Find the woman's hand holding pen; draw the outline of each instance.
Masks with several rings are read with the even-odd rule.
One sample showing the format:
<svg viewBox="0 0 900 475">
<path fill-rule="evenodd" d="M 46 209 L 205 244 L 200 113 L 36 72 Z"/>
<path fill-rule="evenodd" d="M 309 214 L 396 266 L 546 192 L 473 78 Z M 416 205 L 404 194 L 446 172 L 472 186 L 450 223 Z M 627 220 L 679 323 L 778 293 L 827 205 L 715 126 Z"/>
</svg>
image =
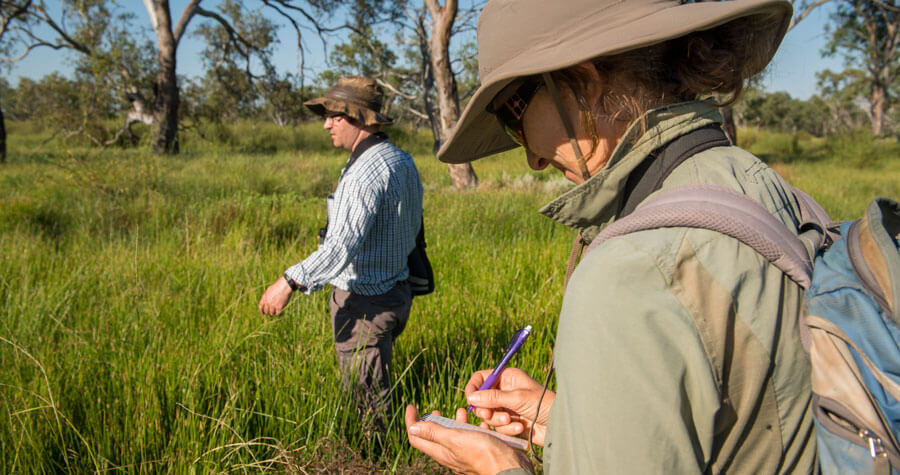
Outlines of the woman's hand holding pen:
<svg viewBox="0 0 900 475">
<path fill-rule="evenodd" d="M 473 374 L 466 386 L 465 390 L 469 404 L 475 407 L 474 414 L 482 419 L 482 427 L 489 426 L 504 434 L 528 438 L 528 432 L 535 417 L 543 386 L 522 370 L 515 368 L 506 368 L 500 375 L 497 389 L 479 391 L 478 389 L 490 374 L 492 370 L 482 370 Z M 553 391 L 547 390 L 540 405 L 540 414 L 535 422 L 532 442 L 543 447 L 549 412 L 556 395 Z"/>
<path fill-rule="evenodd" d="M 418 421 L 419 416 L 416 407 L 407 405 L 405 412 L 408 439 L 411 446 L 430 456 L 439 463 L 457 473 L 476 474 L 494 474 L 512 468 L 523 468 L 532 472 L 532 465 L 526 453 L 512 448 L 494 437 L 474 431 L 445 428 L 433 422 Z M 461 408 L 456 411 L 456 421 L 467 423 L 468 415 L 465 409 Z M 440 415 L 436 410 L 434 413 Z"/>
<path fill-rule="evenodd" d="M 408 405 L 405 414 L 409 442 L 415 448 L 427 454 L 443 465 L 459 473 L 496 473 L 508 468 L 520 467 L 532 470 L 531 464 L 526 453 L 513 449 L 491 436 L 471 431 L 448 429 L 432 422 L 419 422 L 416 407 Z M 465 389 L 469 403 L 475 406 L 475 414 L 483 419 L 482 426 L 492 426 L 500 433 L 527 438 L 531 423 L 535 415 L 543 387 L 524 372 L 515 368 L 506 368 L 501 372 L 497 383 L 498 389 L 477 391 L 493 370 L 478 371 L 471 377 Z M 539 416 L 534 426 L 533 443 L 543 446 L 549 411 L 555 398 L 555 392 L 547 391 L 541 404 Z M 456 411 L 456 421 L 468 422 L 468 415 L 465 409 L 461 408 Z"/>
</svg>

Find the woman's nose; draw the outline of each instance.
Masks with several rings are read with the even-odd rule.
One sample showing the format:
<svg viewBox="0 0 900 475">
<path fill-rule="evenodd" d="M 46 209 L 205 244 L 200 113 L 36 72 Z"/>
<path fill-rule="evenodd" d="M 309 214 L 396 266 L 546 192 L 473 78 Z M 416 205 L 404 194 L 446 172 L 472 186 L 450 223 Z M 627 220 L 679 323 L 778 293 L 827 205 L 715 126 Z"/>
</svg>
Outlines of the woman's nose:
<svg viewBox="0 0 900 475">
<path fill-rule="evenodd" d="M 526 148 L 525 147 L 526 157 L 529 166 L 534 170 L 539 171 L 545 169 L 549 164 L 549 162 L 533 152 Z"/>
</svg>

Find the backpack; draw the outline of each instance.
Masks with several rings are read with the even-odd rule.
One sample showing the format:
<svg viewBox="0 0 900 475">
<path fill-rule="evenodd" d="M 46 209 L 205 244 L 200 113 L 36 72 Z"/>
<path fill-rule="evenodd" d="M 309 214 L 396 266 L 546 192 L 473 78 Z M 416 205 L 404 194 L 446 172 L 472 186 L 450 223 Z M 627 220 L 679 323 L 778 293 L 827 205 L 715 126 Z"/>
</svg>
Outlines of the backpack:
<svg viewBox="0 0 900 475">
<path fill-rule="evenodd" d="M 660 227 L 692 227 L 717 231 L 737 239 L 754 249 L 806 290 L 807 314 L 800 317 L 804 348 L 810 354 L 813 413 L 816 422 L 818 463 L 822 473 L 889 473 L 900 470 L 900 285 L 900 203 L 887 198 L 877 198 L 869 204 L 863 217 L 851 222 L 833 223 L 819 204 L 800 190 L 792 189 L 801 211 L 801 224 L 797 235 L 759 204 L 743 194 L 716 185 L 689 185 L 658 193 L 642 203 L 626 216 L 613 222 L 597 235 L 586 252 L 612 237 Z M 712 146 L 686 146 L 682 143 L 676 156 L 669 154 L 668 162 L 682 162 L 689 156 Z M 659 157 L 667 162 L 665 146 Z M 684 135 L 688 145 L 698 141 Z"/>
<path fill-rule="evenodd" d="M 408 256 L 407 264 L 408 262 L 409 275 L 408 279 L 413 296 L 427 295 L 433 292 L 435 287 L 435 282 L 432 267 L 427 255 L 426 250 L 427 245 L 425 241 L 424 226 L 424 221 L 422 221 L 416 240 L 416 246 Z"/>
</svg>

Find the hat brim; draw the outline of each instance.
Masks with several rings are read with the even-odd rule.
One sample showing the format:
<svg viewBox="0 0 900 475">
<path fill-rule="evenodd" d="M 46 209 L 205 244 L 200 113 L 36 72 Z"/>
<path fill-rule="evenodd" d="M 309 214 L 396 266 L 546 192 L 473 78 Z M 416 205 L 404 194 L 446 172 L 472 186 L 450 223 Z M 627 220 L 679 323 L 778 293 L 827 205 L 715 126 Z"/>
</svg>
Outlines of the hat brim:
<svg viewBox="0 0 900 475">
<path fill-rule="evenodd" d="M 393 124 L 394 120 L 376 111 L 346 101 L 325 97 L 320 97 L 304 102 L 304 106 L 317 115 L 323 117 L 329 112 L 344 114 L 353 119 L 367 126 L 380 125 L 388 125 Z"/>
<path fill-rule="evenodd" d="M 793 11 L 790 3 L 785 0 L 748 0 L 739 2 L 735 1 L 703 2 L 672 6 L 632 21 L 610 26 L 602 11 L 590 12 L 576 21 L 573 28 L 566 28 L 562 37 L 548 37 L 540 44 L 509 58 L 486 75 L 437 155 L 443 163 L 465 163 L 514 148 L 518 146 L 506 133 L 496 118 L 485 110 L 495 95 L 516 78 L 567 68 L 598 57 L 612 55 L 656 44 L 694 32 L 713 28 L 741 18 L 757 15 L 775 15 L 781 17 L 781 22 L 773 22 L 770 33 L 771 41 L 758 47 L 769 49 L 764 62 L 756 66 L 755 74 L 762 70 L 772 58 L 786 31 Z"/>
</svg>

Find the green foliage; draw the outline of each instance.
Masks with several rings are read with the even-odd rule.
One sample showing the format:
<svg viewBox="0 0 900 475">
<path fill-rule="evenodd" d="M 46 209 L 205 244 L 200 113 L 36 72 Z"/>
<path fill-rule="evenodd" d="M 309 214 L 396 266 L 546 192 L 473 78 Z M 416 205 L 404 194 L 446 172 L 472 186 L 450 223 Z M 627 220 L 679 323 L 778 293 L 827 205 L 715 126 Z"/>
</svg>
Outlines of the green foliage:
<svg viewBox="0 0 900 475">
<path fill-rule="evenodd" d="M 878 170 L 895 164 L 900 157 L 900 143 L 891 139 L 877 139 L 866 129 L 843 134 L 833 135 L 820 139 L 801 133 L 788 134 L 762 130 L 746 129 L 739 132 L 739 144 L 770 164 L 803 164 L 811 166 L 817 164 L 827 170 L 833 163 L 859 170 Z"/>
<path fill-rule="evenodd" d="M 132 35 L 134 14 L 118 12 L 115 2 L 100 0 L 65 2 L 59 5 L 50 5 L 44 0 L 30 2 L 24 16 L 15 19 L 0 40 L 0 49 L 17 56 L 28 52 L 30 47 L 41 45 L 73 53 L 74 75 L 68 79 L 54 73 L 37 81 L 22 79 L 17 88 L 11 91 L 15 119 L 21 120 L 37 118 L 53 125 L 64 134 L 79 133 L 96 143 L 107 138 L 99 123 L 122 112 L 127 106 L 125 85 L 135 88 L 149 86 L 155 73 L 153 59 L 155 55 L 149 41 Z"/>
<path fill-rule="evenodd" d="M 118 113 L 117 101 L 103 85 L 98 84 L 89 78 L 69 79 L 55 73 L 44 77 L 37 82 L 27 78 L 21 78 L 17 87 L 10 90 L 9 95 L 4 97 L 3 106 L 7 120 L 30 122 L 33 126 L 48 129 L 71 144 L 91 144 L 98 145 L 111 138 L 122 124 L 114 120 Z"/>
<path fill-rule="evenodd" d="M 740 131 L 738 135 L 739 145 L 749 150 L 766 162 L 770 163 L 774 161 L 791 162 L 798 160 L 807 160 L 811 158 L 800 142 L 809 142 L 809 135 L 801 133 L 781 133 L 762 130 L 749 129 Z"/>
<path fill-rule="evenodd" d="M 795 99 L 785 92 L 768 93 L 756 88 L 751 88 L 745 94 L 741 101 L 735 106 L 736 118 L 741 126 L 760 128 L 775 132 L 793 133 L 801 131 L 819 137 L 837 131 L 832 120 L 829 108 L 823 100 L 816 96 L 806 101 Z"/>
<path fill-rule="evenodd" d="M 7 409 L 0 418 L 0 465 L 11 471 L 210 471 L 276 469 L 294 471 L 360 466 L 369 471 L 434 472 L 436 467 L 407 446 L 400 419 L 394 419 L 385 454 L 363 459 L 370 446 L 337 379 L 327 313 L 327 292 L 296 297 L 283 317 L 263 318 L 255 306 L 267 283 L 315 248 L 314 233 L 326 218 L 323 196 L 332 190 L 347 153 L 314 147 L 249 156 L 213 146 L 174 158 L 152 156 L 146 151 L 62 151 L 46 156 L 25 150 L 19 133 L 12 142 L 13 161 L 0 174 L 0 331 L 0 405 Z M 448 410 L 463 404 L 462 387 L 471 371 L 493 365 L 512 330 L 530 323 L 540 330 L 515 363 L 539 375 L 548 365 L 570 232 L 540 217 L 535 210 L 553 195 L 538 187 L 503 188 L 501 174 L 529 174 L 523 157 L 508 155 L 482 175 L 491 187 L 477 193 L 457 193 L 450 188 L 444 165 L 417 151 L 417 162 L 428 190 L 425 203 L 430 253 L 439 281 L 437 294 L 415 300 L 412 320 L 395 349 L 395 406 L 413 402 L 423 408 Z M 419 133 L 399 129 L 390 132 L 414 151 L 431 149 Z M 320 129 L 301 132 L 326 135 Z"/>
<path fill-rule="evenodd" d="M 870 131 L 862 130 L 849 134 L 843 134 L 830 137 L 826 140 L 825 148 L 831 157 L 859 168 L 875 168 L 881 165 L 896 163 L 897 158 L 900 157 L 900 144 L 893 140 L 876 139 Z"/>
<path fill-rule="evenodd" d="M 886 131 L 884 127 L 884 117 L 896 103 L 896 99 L 900 90 L 900 50 L 896 47 L 900 40 L 900 4 L 895 0 L 841 0 L 837 5 L 831 17 L 832 22 L 829 26 L 830 39 L 824 50 L 825 55 L 841 55 L 848 67 L 846 74 L 853 75 L 852 87 L 857 90 L 864 91 L 862 95 L 868 103 L 873 134 L 879 135 Z"/>
<path fill-rule="evenodd" d="M 192 84 L 187 88 L 188 96 L 194 106 L 192 112 L 205 120 L 222 121 L 233 121 L 243 118 L 257 117 L 261 104 L 265 102 L 260 85 L 268 79 L 277 80 L 272 58 L 273 46 L 278 43 L 276 24 L 264 16 L 260 10 L 245 11 L 241 3 L 234 0 L 227 0 L 217 7 L 229 21 L 228 27 L 218 20 L 206 20 L 196 27 L 193 34 L 203 40 L 206 46 L 202 56 L 207 72 L 198 84 Z M 255 63 L 259 65 L 255 68 L 250 66 Z"/>
<path fill-rule="evenodd" d="M 269 282 L 315 248 L 315 232 L 325 219 L 324 195 L 332 190 L 347 153 L 332 149 L 319 124 L 296 127 L 210 125 L 229 143 L 203 140 L 196 129 L 186 136 L 186 152 L 177 157 L 156 157 L 144 149 L 36 148 L 47 137 L 31 135 L 26 123 L 11 123 L 11 162 L 0 171 L 0 383 L 0 465 L 10 472 L 102 471 L 157 472 L 289 471 L 438 472 L 439 468 L 407 445 L 399 410 L 408 402 L 422 409 L 449 411 L 464 404 L 463 387 L 472 371 L 493 366 L 513 330 L 530 323 L 537 330 L 513 363 L 540 378 L 549 365 L 571 232 L 534 212 L 566 187 L 557 174 L 532 172 L 519 149 L 478 162 L 481 189 L 463 194 L 452 190 L 445 167 L 431 155 L 429 133 L 393 127 L 388 134 L 414 154 L 425 188 L 425 225 L 438 284 L 436 294 L 415 299 L 411 321 L 395 347 L 395 415 L 384 454 L 374 454 L 340 385 L 331 341 L 326 292 L 295 296 L 283 316 L 264 319 L 255 308 Z M 818 198 L 837 219 L 859 215 L 873 195 L 900 196 L 899 146 L 876 140 L 872 143 L 884 157 L 861 168 L 828 142 L 796 134 L 800 155 L 818 157 L 816 163 L 772 154 L 767 157 L 786 177 Z M 757 148 L 782 139 L 741 131 Z M 270 143 L 283 144 L 265 153 L 236 151 Z"/>
<path fill-rule="evenodd" d="M 869 123 L 869 119 L 865 110 L 860 106 L 870 86 L 864 71 L 852 68 L 848 68 L 839 73 L 826 69 L 816 74 L 817 80 L 821 95 L 815 97 L 827 108 L 829 125 L 827 131 L 832 133 L 853 131 L 861 129 Z"/>
<path fill-rule="evenodd" d="M 7 79 L 3 77 L 0 77 L 0 106 L 7 102 L 13 90 L 9 83 Z"/>
<path fill-rule="evenodd" d="M 340 76 L 347 75 L 356 75 L 370 77 L 380 77 L 384 76 L 385 71 L 394 68 L 398 56 L 389 48 L 387 44 L 377 39 L 372 27 L 367 25 L 360 25 L 361 30 L 352 32 L 348 36 L 348 41 L 335 46 L 330 53 L 332 68 L 322 73 L 319 79 L 323 84 L 335 84 Z"/>
</svg>

